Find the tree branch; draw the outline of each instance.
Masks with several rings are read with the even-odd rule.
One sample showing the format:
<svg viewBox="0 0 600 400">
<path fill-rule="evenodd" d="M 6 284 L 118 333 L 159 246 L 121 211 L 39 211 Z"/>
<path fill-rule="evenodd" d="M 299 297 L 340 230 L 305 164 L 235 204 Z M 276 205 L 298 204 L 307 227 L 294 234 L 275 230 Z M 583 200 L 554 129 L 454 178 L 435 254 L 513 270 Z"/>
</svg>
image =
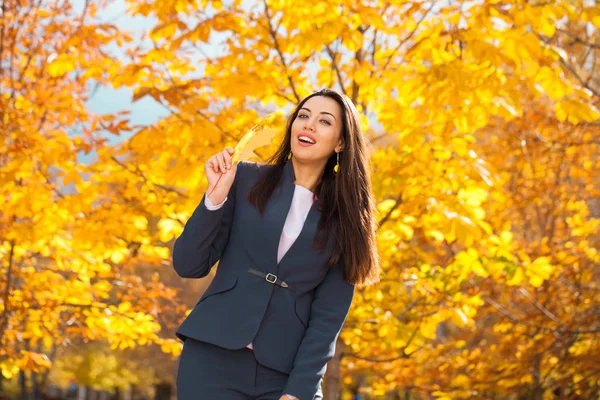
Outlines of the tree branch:
<svg viewBox="0 0 600 400">
<path fill-rule="evenodd" d="M 410 345 L 415 336 L 419 329 L 420 324 L 420 320 L 416 327 L 411 334 L 411 336 L 406 345 L 399 349 L 402 353 L 401 355 L 393 357 L 388 358 L 380 359 L 369 357 L 364 357 L 351 353 L 342 353 L 341 358 L 348 357 L 354 358 L 371 362 L 383 363 L 396 361 L 401 359 L 405 359 L 409 358 L 419 350 L 422 348 L 419 348 L 410 353 L 405 353 L 406 348 Z"/>
<path fill-rule="evenodd" d="M 408 36 L 401 40 L 389 56 L 382 68 L 382 72 L 386 70 L 395 55 L 404 44 L 413 37 L 423 21 L 431 11 L 437 2 L 438 1 L 432 1 L 432 4 L 422 16 L 416 24 L 414 29 L 410 32 Z"/>
<path fill-rule="evenodd" d="M 276 32 L 273 29 L 271 21 L 271 17 L 268 5 L 266 0 L 263 0 L 267 21 L 269 28 L 269 33 L 273 41 L 274 46 L 277 53 L 284 68 L 285 72 L 287 78 L 295 98 L 298 103 L 301 99 L 296 90 L 295 85 L 292 78 L 289 73 L 289 68 L 286 62 L 277 38 Z"/>
<path fill-rule="evenodd" d="M 177 190 L 177 189 L 153 182 L 145 176 L 143 172 L 138 169 L 134 170 L 131 169 L 120 161 L 114 156 L 109 157 L 116 163 L 126 170 L 142 178 L 146 182 L 150 184 L 168 192 L 172 192 L 187 199 L 188 197 L 187 195 Z"/>
<path fill-rule="evenodd" d="M 486 296 L 483 300 L 497 310 L 503 315 L 507 318 L 514 323 L 523 325 L 538 329 L 561 334 L 571 334 L 575 335 L 588 334 L 600 333 L 600 329 L 578 330 L 559 329 L 555 328 L 546 327 L 539 325 L 527 322 L 515 317 L 506 309 L 501 305 L 491 298 Z"/>
<path fill-rule="evenodd" d="M 343 79 L 341 74 L 341 70 L 340 70 L 336 60 L 336 53 L 334 53 L 331 49 L 329 45 L 326 45 L 326 50 L 328 54 L 332 60 L 332 68 L 336 73 L 340 87 L 341 91 L 346 95 L 347 95 L 343 82 Z"/>
<path fill-rule="evenodd" d="M 10 310 L 9 305 L 9 297 L 11 289 L 12 283 L 12 274 L 14 262 L 14 253 L 15 243 L 13 239 L 10 243 L 9 261 L 7 275 L 7 280 L 5 290 L 3 296 L 3 303 L 4 307 L 2 315 L 2 320 L 0 324 L 0 343 L 1 343 L 5 332 L 8 319 L 8 315 Z"/>
<path fill-rule="evenodd" d="M 396 203 L 394 205 L 383 218 L 379 221 L 378 226 L 379 227 L 381 227 L 391 216 L 391 215 L 396 208 L 402 203 L 401 199 L 401 195 L 400 195 L 395 199 Z"/>
</svg>

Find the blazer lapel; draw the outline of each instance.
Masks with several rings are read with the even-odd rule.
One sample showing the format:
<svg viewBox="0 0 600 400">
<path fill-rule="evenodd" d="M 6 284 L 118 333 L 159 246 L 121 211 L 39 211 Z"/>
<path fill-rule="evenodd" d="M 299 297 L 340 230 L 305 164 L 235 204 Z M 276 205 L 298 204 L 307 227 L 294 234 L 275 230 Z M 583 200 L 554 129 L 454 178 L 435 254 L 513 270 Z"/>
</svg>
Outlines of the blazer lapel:
<svg viewBox="0 0 600 400">
<path fill-rule="evenodd" d="M 292 162 L 289 159 L 284 166 L 283 181 L 281 187 L 275 190 L 265 207 L 265 211 L 260 230 L 254 240 L 257 246 L 253 250 L 252 255 L 259 267 L 267 272 L 277 274 L 278 268 L 289 259 L 293 259 L 295 253 L 301 247 L 302 243 L 312 241 L 317 228 L 320 217 L 320 213 L 316 208 L 314 202 L 310 208 L 306 220 L 298 237 L 284 255 L 279 263 L 277 261 L 277 255 L 280 238 L 292 201 L 295 189 L 295 175 Z M 257 251 L 261 249 L 264 251 Z"/>
</svg>

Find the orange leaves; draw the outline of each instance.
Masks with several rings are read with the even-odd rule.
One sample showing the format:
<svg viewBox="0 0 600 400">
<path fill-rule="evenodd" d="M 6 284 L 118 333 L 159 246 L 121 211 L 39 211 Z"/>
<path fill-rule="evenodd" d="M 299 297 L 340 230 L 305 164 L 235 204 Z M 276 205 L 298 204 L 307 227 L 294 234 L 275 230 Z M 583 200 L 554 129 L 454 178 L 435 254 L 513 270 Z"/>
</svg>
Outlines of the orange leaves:
<svg viewBox="0 0 600 400">
<path fill-rule="evenodd" d="M 278 114 L 274 126 L 249 127 L 275 107 L 285 109 L 319 86 L 343 88 L 361 110 L 374 173 L 373 184 L 382 223 L 377 238 L 384 271 L 381 284 L 358 292 L 342 338 L 347 346 L 344 368 L 368 377 L 346 376 L 345 383 L 367 382 L 378 396 L 395 387 L 418 387 L 427 395 L 450 398 L 476 397 L 482 393 L 523 395 L 532 385 L 533 356 L 544 353 L 541 365 L 557 365 L 541 386 L 552 388 L 555 382 L 572 382 L 582 388 L 597 346 L 585 335 L 568 334 L 593 325 L 594 283 L 597 277 L 599 224 L 594 204 L 597 191 L 598 136 L 593 74 L 595 51 L 593 26 L 600 26 L 600 10 L 564 0 L 533 5 L 522 2 L 500 7 L 494 2 L 443 2 L 430 9 L 428 2 L 378 4 L 344 1 L 333 4 L 270 1 L 255 8 L 247 3 L 170 0 L 144 4 L 131 0 L 131 13 L 156 17 L 147 50 L 141 45 L 126 50 L 129 65 L 108 55 L 106 45 L 126 46 L 133 38 L 88 14 L 85 19 L 56 7 L 31 13 L 47 21 L 63 14 L 73 23 L 47 29 L 44 47 L 36 47 L 33 19 L 24 20 L 14 48 L 4 48 L 3 60 L 15 53 L 14 75 L 0 75 L 2 86 L 10 90 L 0 98 L 2 132 L 9 132 L 0 144 L 7 155 L 0 164 L 0 259 L 13 262 L 13 282 L 7 306 L 10 328 L 2 332 L 2 348 L 11 353 L 0 365 L 5 378 L 17 374 L 22 355 L 14 350 L 24 343 L 48 348 L 79 339 L 102 341 L 116 350 L 152 344 L 175 358 L 181 345 L 164 332 L 172 332 L 174 321 L 159 325 L 169 314 L 180 320 L 187 311 L 169 280 L 170 245 L 197 204 L 206 183 L 202 171 L 203 159 L 220 149 L 237 145 L 236 158 L 265 160 L 282 130 L 283 114 Z M 132 99 L 162 103 L 166 117 L 147 127 L 134 126 L 125 114 L 91 115 L 86 105 L 92 80 L 107 87 L 132 87 Z M 105 385 L 120 383 L 119 359 L 112 353 L 96 356 L 90 374 L 97 377 L 99 365 L 110 366 Z M 556 341 L 544 344 L 537 331 L 551 332 Z M 31 368 L 44 362 L 32 355 L 26 361 Z M 82 151 L 98 158 L 80 162 Z M 82 360 L 70 361 L 85 371 Z"/>
<path fill-rule="evenodd" d="M 181 21 L 175 21 L 173 22 L 169 22 L 157 25 L 151 30 L 150 34 L 150 38 L 155 41 L 159 41 L 161 39 L 171 39 L 176 33 L 178 29 L 185 29 L 188 27 Z"/>
<path fill-rule="evenodd" d="M 565 99 L 556 103 L 555 106 L 556 117 L 562 122 L 567 121 L 574 125 L 576 125 L 582 122 L 592 122 L 598 120 L 600 117 L 600 113 L 596 107 L 589 103 Z"/>
<path fill-rule="evenodd" d="M 49 57 L 53 60 L 48 64 L 48 72 L 51 77 L 59 77 L 76 69 L 78 65 L 77 66 L 77 61 L 74 57 L 67 54 L 61 54 L 57 56 L 54 53 L 53 55 L 57 57 Z"/>
<path fill-rule="evenodd" d="M 180 234 L 183 228 L 180 223 L 172 219 L 162 218 L 158 223 L 159 237 L 162 242 L 166 243 Z"/>
<path fill-rule="evenodd" d="M 25 352 L 23 359 L 21 360 L 21 364 L 20 368 L 25 371 L 41 372 L 41 368 L 42 369 L 50 368 L 52 364 L 46 355 L 32 352 Z"/>
<path fill-rule="evenodd" d="M 182 344 L 179 340 L 173 339 L 162 339 L 160 343 L 161 349 L 164 353 L 169 354 L 170 354 L 174 357 L 178 357 L 181 353 L 182 349 Z"/>
</svg>

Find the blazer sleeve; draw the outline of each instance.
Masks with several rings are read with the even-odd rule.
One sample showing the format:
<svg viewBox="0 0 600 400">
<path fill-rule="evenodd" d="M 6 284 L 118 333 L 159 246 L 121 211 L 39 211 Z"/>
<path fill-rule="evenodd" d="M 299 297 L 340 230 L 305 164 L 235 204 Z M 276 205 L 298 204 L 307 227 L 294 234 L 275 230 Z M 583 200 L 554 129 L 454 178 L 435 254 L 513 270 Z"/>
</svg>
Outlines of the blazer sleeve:
<svg viewBox="0 0 600 400">
<path fill-rule="evenodd" d="M 205 277 L 220 258 L 228 241 L 235 208 L 237 183 L 241 177 L 244 167 L 244 161 L 237 164 L 236 177 L 226 197 L 227 201 L 219 208 L 215 210 L 209 210 L 206 205 L 206 192 L 203 196 L 199 204 L 185 225 L 181 234 L 174 243 L 172 259 L 174 268 L 178 275 L 185 278 L 200 278 Z"/>
<path fill-rule="evenodd" d="M 319 390 L 319 386 L 327 368 L 328 361 L 334 357 L 336 342 L 346 318 L 353 299 L 355 286 L 345 281 L 343 275 L 343 263 L 340 262 L 329 270 L 324 279 L 315 290 L 307 329 L 302 340 L 295 359 L 293 368 L 290 374 L 285 388 L 283 392 L 297 397 L 301 400 L 312 400 L 314 396 Z"/>
</svg>

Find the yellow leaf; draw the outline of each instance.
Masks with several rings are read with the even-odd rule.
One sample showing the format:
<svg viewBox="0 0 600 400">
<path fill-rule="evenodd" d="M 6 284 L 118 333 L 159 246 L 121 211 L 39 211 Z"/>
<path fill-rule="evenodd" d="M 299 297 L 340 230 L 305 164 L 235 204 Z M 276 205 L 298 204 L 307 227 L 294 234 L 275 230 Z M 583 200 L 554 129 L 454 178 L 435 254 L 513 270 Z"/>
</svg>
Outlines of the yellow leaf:
<svg viewBox="0 0 600 400">
<path fill-rule="evenodd" d="M 49 349 L 50 348 L 52 347 L 53 342 L 52 337 L 48 335 L 44 335 L 42 340 L 45 347 Z"/>
<path fill-rule="evenodd" d="M 168 259 L 170 255 L 170 252 L 168 248 L 166 247 L 155 247 L 154 250 L 155 254 L 162 259 Z"/>
<path fill-rule="evenodd" d="M 47 66 L 48 72 L 52 77 L 58 77 L 63 75 L 74 70 L 77 66 L 75 61 L 66 55 L 62 54 L 55 59 Z"/>
<path fill-rule="evenodd" d="M 529 281 L 532 286 L 536 287 L 540 287 L 544 281 L 545 280 L 541 277 L 537 275 L 532 275 L 529 277 Z"/>
<path fill-rule="evenodd" d="M 379 212 L 383 214 L 387 214 L 397 203 L 397 201 L 393 199 L 387 199 L 378 203 L 377 208 Z"/>
<path fill-rule="evenodd" d="M 110 255 L 110 259 L 113 263 L 117 264 L 121 263 L 124 259 L 125 258 L 123 252 L 119 251 L 115 251 Z"/>
<path fill-rule="evenodd" d="M 469 318 L 467 316 L 462 310 L 458 308 L 454 308 L 453 311 L 455 312 L 451 314 L 451 321 L 456 325 L 461 328 L 465 327 L 469 322 Z"/>
<path fill-rule="evenodd" d="M 520 382 L 523 383 L 533 383 L 533 378 L 531 374 L 526 374 L 520 378 Z"/>
<path fill-rule="evenodd" d="M 383 338 L 389 334 L 389 328 L 386 326 L 384 326 L 380 328 L 378 332 L 378 335 Z"/>
<path fill-rule="evenodd" d="M 151 39 L 157 41 L 163 38 L 172 38 L 176 34 L 178 26 L 178 22 L 172 22 L 170 23 L 162 24 L 154 28 L 150 34 Z"/>
<path fill-rule="evenodd" d="M 408 241 L 408 240 L 412 239 L 414 232 L 413 228 L 410 226 L 400 222 L 396 225 L 398 229 L 398 230 L 402 235 L 404 239 Z"/>
<path fill-rule="evenodd" d="M 176 221 L 172 219 L 163 218 L 158 222 L 159 236 L 160 240 L 165 243 L 170 241 L 173 237 L 179 234 L 182 230 L 180 224 Z"/>
<path fill-rule="evenodd" d="M 50 368 L 52 364 L 46 355 L 38 353 L 32 352 L 26 352 L 24 357 L 21 361 L 21 369 L 27 371 L 31 371 L 40 372 L 40 368 Z"/>
<path fill-rule="evenodd" d="M 531 265 L 532 270 L 537 274 L 541 276 L 545 279 L 549 279 L 552 274 L 553 268 L 550 262 L 550 258 L 543 256 L 545 257 L 539 257 L 535 259 L 535 260 Z"/>
<path fill-rule="evenodd" d="M 541 33 L 549 37 L 550 37 L 554 36 L 556 29 L 555 23 L 548 18 L 541 18 L 540 21 L 540 27 Z"/>
<path fill-rule="evenodd" d="M 470 381 L 468 377 L 467 376 L 463 374 L 459 374 L 454 378 L 452 380 L 452 386 L 460 387 L 463 388 L 468 387 Z"/>
<path fill-rule="evenodd" d="M 485 278 L 489 277 L 489 273 L 487 271 L 479 261 L 477 261 L 472 264 L 472 269 L 474 273 L 480 276 Z"/>
<path fill-rule="evenodd" d="M 437 230 L 429 230 L 425 232 L 427 233 L 426 234 L 431 237 L 435 240 L 439 242 L 443 241 L 444 240 L 444 236 L 443 233 Z"/>
<path fill-rule="evenodd" d="M 261 123 L 255 125 L 243 136 L 235 147 L 235 151 L 232 158 L 232 162 L 235 163 L 239 161 L 248 161 L 252 158 L 258 156 L 254 151 L 260 147 L 272 144 L 273 140 L 279 132 L 277 129 L 271 128 L 265 128 L 264 126 L 272 121 L 276 114 L 277 113 L 271 113 L 261 121 Z"/>
<path fill-rule="evenodd" d="M 148 221 L 146 217 L 142 216 L 136 216 L 134 219 L 134 227 L 139 230 L 146 230 L 148 225 Z"/>
<path fill-rule="evenodd" d="M 488 192 L 478 187 L 471 187 L 465 188 L 460 190 L 458 194 L 458 198 L 463 202 L 470 208 L 474 207 L 478 207 L 486 200 L 488 196 Z"/>
<path fill-rule="evenodd" d="M 432 317 L 427 318 L 420 324 L 419 329 L 420 333 L 425 337 L 432 340 L 436 338 L 436 333 L 437 327 L 439 323 L 439 319 L 437 315 L 433 315 Z"/>
<path fill-rule="evenodd" d="M 69 185 L 71 183 L 75 183 L 76 185 L 80 185 L 83 181 L 78 171 L 74 170 L 70 170 L 65 176 L 63 180 L 63 184 L 65 185 Z"/>
<path fill-rule="evenodd" d="M 580 102 L 572 100 L 563 100 L 555 103 L 555 113 L 557 118 L 562 122 L 566 120 L 577 126 L 581 121 L 589 122 L 593 122 L 600 118 L 600 113 L 593 105 L 586 102 Z"/>
<path fill-rule="evenodd" d="M 519 285 L 523 281 L 524 275 L 523 270 L 521 267 L 517 267 L 513 276 L 510 280 L 506 281 L 508 285 Z"/>
</svg>

